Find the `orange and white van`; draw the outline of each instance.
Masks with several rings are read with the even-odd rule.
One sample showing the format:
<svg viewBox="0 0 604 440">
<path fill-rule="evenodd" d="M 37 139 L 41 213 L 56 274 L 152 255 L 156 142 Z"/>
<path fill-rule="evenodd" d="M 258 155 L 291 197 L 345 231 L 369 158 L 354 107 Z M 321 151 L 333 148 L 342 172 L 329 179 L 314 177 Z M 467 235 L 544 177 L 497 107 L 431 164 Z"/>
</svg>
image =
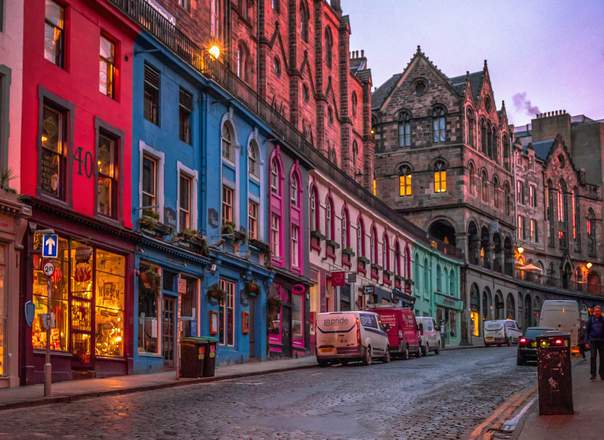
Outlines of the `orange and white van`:
<svg viewBox="0 0 604 440">
<path fill-rule="evenodd" d="M 390 362 L 388 336 L 381 324 L 377 313 L 362 311 L 350 311 L 348 312 L 336 312 L 318 313 L 316 323 L 316 357 L 320 366 L 325 366 L 331 363 L 346 363 L 350 361 L 361 361 L 367 365 L 371 364 L 374 358 L 378 358 L 386 362 Z"/>
</svg>

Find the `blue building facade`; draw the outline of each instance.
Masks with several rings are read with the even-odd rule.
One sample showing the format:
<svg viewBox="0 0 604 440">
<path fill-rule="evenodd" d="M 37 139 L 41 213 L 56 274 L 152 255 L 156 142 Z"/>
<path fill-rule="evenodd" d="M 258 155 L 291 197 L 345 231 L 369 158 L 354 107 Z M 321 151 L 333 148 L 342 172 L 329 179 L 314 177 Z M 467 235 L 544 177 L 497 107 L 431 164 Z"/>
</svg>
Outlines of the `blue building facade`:
<svg viewBox="0 0 604 440">
<path fill-rule="evenodd" d="M 265 265 L 268 248 L 264 243 L 267 232 L 265 223 L 266 211 L 262 171 L 266 154 L 267 131 L 265 126 L 243 109 L 235 100 L 146 34 L 142 34 L 136 44 L 133 57 L 133 219 L 142 237 L 135 260 L 138 275 L 134 283 L 133 331 L 134 347 L 133 372 L 140 373 L 175 367 L 179 336 L 215 336 L 218 340 L 218 363 L 244 362 L 251 357 L 262 359 L 266 357 L 266 296 L 273 274 Z"/>
</svg>

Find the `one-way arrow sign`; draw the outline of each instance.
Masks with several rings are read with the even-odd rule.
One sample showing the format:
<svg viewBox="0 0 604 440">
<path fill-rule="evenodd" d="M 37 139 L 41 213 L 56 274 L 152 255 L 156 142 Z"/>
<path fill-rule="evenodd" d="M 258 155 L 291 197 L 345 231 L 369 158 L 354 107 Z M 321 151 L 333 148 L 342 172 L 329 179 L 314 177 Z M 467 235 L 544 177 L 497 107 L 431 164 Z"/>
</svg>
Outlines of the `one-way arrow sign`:
<svg viewBox="0 0 604 440">
<path fill-rule="evenodd" d="M 42 242 L 42 258 L 58 258 L 58 238 L 57 234 L 44 234 Z"/>
</svg>

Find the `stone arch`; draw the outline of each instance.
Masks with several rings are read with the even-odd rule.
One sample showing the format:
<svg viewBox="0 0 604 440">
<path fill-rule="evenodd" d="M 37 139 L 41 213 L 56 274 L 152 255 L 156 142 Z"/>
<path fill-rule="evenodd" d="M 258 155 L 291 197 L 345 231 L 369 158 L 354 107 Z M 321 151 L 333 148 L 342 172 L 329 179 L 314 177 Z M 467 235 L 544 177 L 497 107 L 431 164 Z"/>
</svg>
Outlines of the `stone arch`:
<svg viewBox="0 0 604 440">
<path fill-rule="evenodd" d="M 430 236 L 439 240 L 446 244 L 454 246 L 456 245 L 456 235 L 455 228 L 449 220 L 443 218 L 435 221 L 429 226 L 428 231 Z"/>
<path fill-rule="evenodd" d="M 481 321 L 480 307 L 481 303 L 480 296 L 480 292 L 478 287 L 476 283 L 472 283 L 470 290 L 470 316 L 472 329 L 471 332 L 472 336 L 477 337 L 481 335 Z"/>
<path fill-rule="evenodd" d="M 507 319 L 511 319 L 515 320 L 516 318 L 516 311 L 514 295 L 510 292 L 509 292 L 506 299 L 506 303 L 505 314 Z"/>
<path fill-rule="evenodd" d="M 504 319 L 505 317 L 505 305 L 503 295 L 501 291 L 497 289 L 494 299 L 494 318 L 497 319 Z"/>
<path fill-rule="evenodd" d="M 474 221 L 470 221 L 468 227 L 468 258 L 470 263 L 477 265 L 479 264 L 480 244 L 480 239 L 478 235 L 478 229 L 477 225 Z"/>
<path fill-rule="evenodd" d="M 504 255 L 503 250 L 503 245 L 500 234 L 497 232 L 493 234 L 493 270 L 498 272 L 502 272 L 503 259 Z"/>
<path fill-rule="evenodd" d="M 514 269 L 513 260 L 514 259 L 513 252 L 513 246 L 511 237 L 507 234 L 504 240 L 504 273 L 507 275 L 513 276 L 513 267 Z"/>
<path fill-rule="evenodd" d="M 491 267 L 491 241 L 488 226 L 482 226 L 480 234 L 480 265 L 488 269 L 492 268 Z"/>
</svg>

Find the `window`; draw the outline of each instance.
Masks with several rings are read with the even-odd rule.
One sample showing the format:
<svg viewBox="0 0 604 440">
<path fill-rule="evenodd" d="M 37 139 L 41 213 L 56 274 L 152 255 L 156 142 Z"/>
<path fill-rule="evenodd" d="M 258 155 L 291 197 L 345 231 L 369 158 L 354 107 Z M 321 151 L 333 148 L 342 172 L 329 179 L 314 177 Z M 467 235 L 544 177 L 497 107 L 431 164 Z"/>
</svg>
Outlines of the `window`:
<svg viewBox="0 0 604 440">
<path fill-rule="evenodd" d="M 309 202 L 310 214 L 311 231 L 318 231 L 319 219 L 319 215 L 316 204 L 317 198 L 316 188 L 313 187 L 310 192 L 310 198 Z"/>
<path fill-rule="evenodd" d="M 222 192 L 222 224 L 230 223 L 234 223 L 234 213 L 233 209 L 234 197 L 234 190 L 228 186 L 223 185 Z"/>
<path fill-rule="evenodd" d="M 352 146 L 352 165 L 353 171 L 357 169 L 356 168 L 358 160 L 358 155 L 359 151 L 358 148 L 358 144 L 356 140 L 354 140 Z"/>
<path fill-rule="evenodd" d="M 333 50 L 333 38 L 332 33 L 329 27 L 326 27 L 325 32 L 325 62 L 328 68 L 332 68 Z"/>
<path fill-rule="evenodd" d="M 501 207 L 501 203 L 500 199 L 501 195 L 500 193 L 499 180 L 497 176 L 493 176 L 493 185 L 494 201 L 494 205 L 497 210 Z"/>
<path fill-rule="evenodd" d="M 232 163 L 236 162 L 235 161 L 234 140 L 232 125 L 228 122 L 225 122 L 222 127 L 221 136 L 221 140 L 222 158 Z"/>
<path fill-rule="evenodd" d="M 536 187 L 533 185 L 529 185 L 529 202 L 532 208 L 533 207 L 537 207 L 537 194 Z"/>
<path fill-rule="evenodd" d="M 294 207 L 299 208 L 299 182 L 298 175 L 297 173 L 293 173 L 290 178 L 290 202 L 292 207 Z"/>
<path fill-rule="evenodd" d="M 525 223 L 526 219 L 523 215 L 518 215 L 517 220 L 517 236 L 518 240 L 526 240 L 526 225 Z"/>
<path fill-rule="evenodd" d="M 249 62 L 248 58 L 249 56 L 249 52 L 246 45 L 241 42 L 238 47 L 236 56 L 236 74 L 241 80 L 248 81 L 248 74 Z"/>
<path fill-rule="evenodd" d="M 390 245 L 388 236 L 385 233 L 383 237 L 382 254 L 382 263 L 384 270 L 390 271 Z"/>
<path fill-rule="evenodd" d="M 422 96 L 425 92 L 427 88 L 427 86 L 426 82 L 422 79 L 421 79 L 415 82 L 415 92 L 417 96 Z"/>
<path fill-rule="evenodd" d="M 596 219 L 595 214 L 592 208 L 589 208 L 587 217 L 586 226 L 587 235 L 588 243 L 588 252 L 590 256 L 596 256 L 597 252 L 596 225 Z"/>
<path fill-rule="evenodd" d="M 249 199 L 248 206 L 248 216 L 249 238 L 253 240 L 259 240 L 258 227 L 258 223 L 259 205 L 255 202 Z"/>
<path fill-rule="evenodd" d="M 183 231 L 187 229 L 192 229 L 191 218 L 191 210 L 193 202 L 192 199 L 192 186 L 193 178 L 184 173 L 180 173 L 179 180 L 179 202 L 178 211 L 179 231 Z"/>
<path fill-rule="evenodd" d="M 219 302 L 219 344 L 230 346 L 234 346 L 234 338 L 235 316 L 234 310 L 235 304 L 235 283 L 221 278 L 220 281 L 220 287 L 224 294 L 223 298 Z"/>
<path fill-rule="evenodd" d="M 487 154 L 487 129 L 486 122 L 483 118 L 481 121 L 480 129 L 481 139 L 481 150 L 483 154 Z"/>
<path fill-rule="evenodd" d="M 305 103 L 308 103 L 310 95 L 309 88 L 307 84 L 303 84 L 303 99 Z"/>
<path fill-rule="evenodd" d="M 372 264 L 378 264 L 378 249 L 377 232 L 374 226 L 371 230 L 370 239 L 370 246 L 371 260 Z"/>
<path fill-rule="evenodd" d="M 332 105 L 328 106 L 328 121 L 330 125 L 332 125 L 334 120 L 333 110 L 331 106 Z"/>
<path fill-rule="evenodd" d="M 489 185 L 488 176 L 486 170 L 483 170 L 481 174 L 482 185 L 481 194 L 482 201 L 485 203 L 489 203 Z"/>
<path fill-rule="evenodd" d="M 279 13 L 280 11 L 280 0 L 272 0 L 271 3 L 272 8 L 275 12 Z"/>
<path fill-rule="evenodd" d="M 512 210 L 513 198 L 511 194 L 511 190 L 509 182 L 505 182 L 504 187 L 504 197 L 505 209 L 505 213 L 507 216 L 511 215 Z"/>
<path fill-rule="evenodd" d="M 438 292 L 442 292 L 442 273 L 441 266 L 439 265 L 437 265 L 436 274 L 436 289 Z"/>
<path fill-rule="evenodd" d="M 178 0 L 179 6 L 188 12 L 191 12 L 191 0 Z"/>
<path fill-rule="evenodd" d="M 257 143 L 255 141 L 251 141 L 249 146 L 248 157 L 248 164 L 249 172 L 250 176 L 255 177 L 253 178 L 259 179 L 259 151 Z"/>
<path fill-rule="evenodd" d="M 243 19 L 246 20 L 248 19 L 248 1 L 246 0 L 239 0 L 238 7 L 239 5 L 239 11 Z"/>
<path fill-rule="evenodd" d="M 271 250 L 273 258 L 278 258 L 281 256 L 280 247 L 280 216 L 272 212 L 271 217 Z"/>
<path fill-rule="evenodd" d="M 399 171 L 399 197 L 412 196 L 412 176 L 410 167 L 407 165 L 402 165 Z"/>
<path fill-rule="evenodd" d="M 446 167 L 444 161 L 440 160 L 436 162 L 434 169 L 434 193 L 442 193 L 447 191 L 446 172 Z"/>
<path fill-rule="evenodd" d="M 516 190 L 516 198 L 518 203 L 523 204 L 524 204 L 524 184 L 521 180 L 517 181 Z"/>
<path fill-rule="evenodd" d="M 358 100 L 356 92 L 353 92 L 351 97 L 352 115 L 354 117 L 356 117 L 357 113 L 357 110 Z"/>
<path fill-rule="evenodd" d="M 97 153 L 97 212 L 105 216 L 113 218 L 117 218 L 118 210 L 118 162 L 118 150 L 119 148 L 118 141 L 119 140 L 100 129 L 99 134 Z"/>
<path fill-rule="evenodd" d="M 1 33 L 4 29 L 4 0 L 0 0 L 0 31 Z M 0 365 L 0 376 L 4 376 L 5 375 L 4 370 L 2 365 Z M 3 334 L 1 328 L 0 331 L 0 336 L 1 338 Z M 4 362 L 3 361 L 3 357 L 0 356 L 0 361 Z"/>
<path fill-rule="evenodd" d="M 148 212 L 158 213 L 159 209 L 158 204 L 158 163 L 157 159 L 147 154 L 143 154 L 142 185 L 142 203 L 143 213 Z"/>
<path fill-rule="evenodd" d="M 115 98 L 115 72 L 116 68 L 115 63 L 116 59 L 115 52 L 115 44 L 103 36 L 101 36 L 100 39 L 99 82 L 99 91 L 103 94 L 112 98 Z"/>
<path fill-rule="evenodd" d="M 364 224 L 361 218 L 359 218 L 357 226 L 357 254 L 360 258 L 360 256 L 365 256 L 365 243 L 364 236 L 365 238 Z"/>
<path fill-rule="evenodd" d="M 331 199 L 328 197 L 325 202 L 325 235 L 327 240 L 334 240 L 334 218 L 333 205 Z"/>
<path fill-rule="evenodd" d="M 375 177 L 375 175 L 372 180 L 371 187 L 371 189 L 372 195 L 377 196 L 377 181 Z"/>
<path fill-rule="evenodd" d="M 180 140 L 190 145 L 192 141 L 191 130 L 191 116 L 193 108 L 193 99 L 191 94 L 181 88 L 179 91 L 179 136 Z"/>
<path fill-rule="evenodd" d="M 310 20 L 308 8 L 304 0 L 303 2 L 302 0 L 300 9 L 301 25 L 301 36 L 304 42 L 309 42 L 309 22 Z"/>
<path fill-rule="evenodd" d="M 409 113 L 404 112 L 399 115 L 398 131 L 399 147 L 407 147 L 411 146 L 411 118 Z"/>
<path fill-rule="evenodd" d="M 468 165 L 468 173 L 469 177 L 470 193 L 472 194 L 476 194 L 476 181 L 475 168 L 473 162 L 469 162 Z"/>
<path fill-rule="evenodd" d="M 291 227 L 291 245 L 290 249 L 291 255 L 290 257 L 291 261 L 291 265 L 294 269 L 299 267 L 299 233 L 300 229 L 298 225 L 292 224 Z"/>
<path fill-rule="evenodd" d="M 160 73 L 149 65 L 145 64 L 144 69 L 144 118 L 157 125 L 159 125 L 160 97 Z"/>
<path fill-rule="evenodd" d="M 530 226 L 530 238 L 534 243 L 538 243 L 539 242 L 538 231 L 538 227 L 537 223 L 535 219 L 530 219 L 529 228 Z"/>
<path fill-rule="evenodd" d="M 51 0 L 46 0 L 45 7 L 44 45 L 44 58 L 60 67 L 64 67 L 64 46 L 65 32 L 64 28 L 65 24 L 65 12 L 63 7 Z"/>
<path fill-rule="evenodd" d="M 276 56 L 273 60 L 273 68 L 274 74 L 278 77 L 282 76 L 281 75 L 281 63 L 279 58 L 277 57 Z"/>
<path fill-rule="evenodd" d="M 277 195 L 280 195 L 280 172 L 278 160 L 275 157 L 271 162 L 271 173 L 270 180 L 271 192 Z"/>
<path fill-rule="evenodd" d="M 347 209 L 344 208 L 342 212 L 341 227 L 341 243 L 342 249 L 350 248 L 350 243 L 349 218 Z"/>
<path fill-rule="evenodd" d="M 475 121 L 473 111 L 469 108 L 468 108 L 466 114 L 467 112 L 467 141 L 468 145 L 473 146 L 474 146 L 474 139 Z"/>
<path fill-rule="evenodd" d="M 446 141 L 446 120 L 444 108 L 440 107 L 436 107 L 432 113 L 433 140 L 434 143 L 440 143 Z"/>
<path fill-rule="evenodd" d="M 68 138 L 67 129 L 67 112 L 53 106 L 49 102 L 45 101 L 43 105 L 43 109 L 41 135 L 40 140 L 41 144 L 39 177 L 41 190 L 46 194 L 61 200 L 65 200 L 67 179 L 66 177 L 67 169 L 67 142 Z"/>
<path fill-rule="evenodd" d="M 211 36 L 215 38 L 219 38 L 221 33 L 220 24 L 220 0 L 210 0 L 210 26 Z"/>
</svg>

